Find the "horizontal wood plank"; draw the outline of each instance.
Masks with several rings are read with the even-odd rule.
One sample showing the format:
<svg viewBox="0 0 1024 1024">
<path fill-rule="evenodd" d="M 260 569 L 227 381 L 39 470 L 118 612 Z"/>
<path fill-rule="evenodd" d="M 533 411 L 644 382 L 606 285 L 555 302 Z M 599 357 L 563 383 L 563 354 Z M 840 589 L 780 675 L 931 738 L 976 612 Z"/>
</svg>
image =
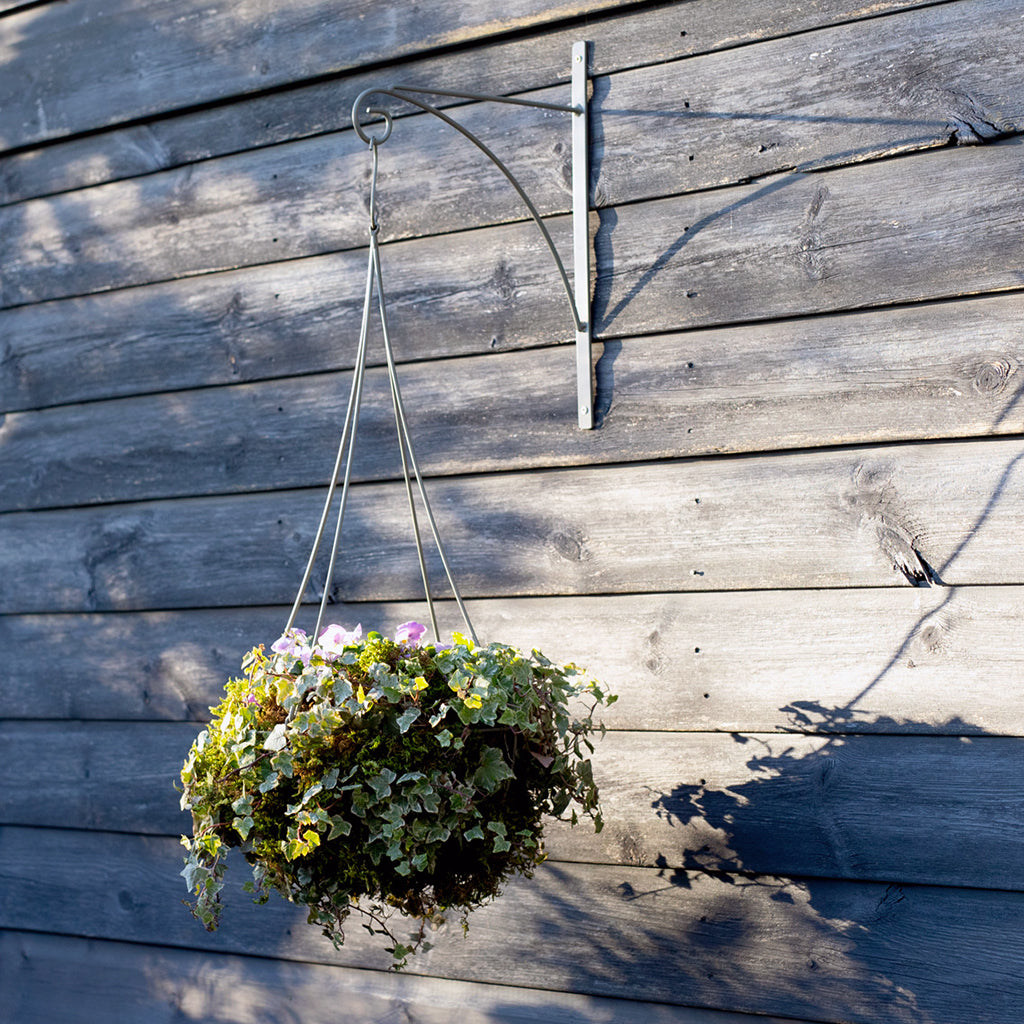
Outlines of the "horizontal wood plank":
<svg viewBox="0 0 1024 1024">
<path fill-rule="evenodd" d="M 610 342 L 597 350 L 597 431 L 575 430 L 574 352 L 565 346 L 403 366 L 400 376 L 419 464 L 432 476 L 883 441 L 1019 434 L 1024 428 L 1016 380 L 1024 355 L 1017 325 L 1024 314 L 1024 293 L 984 299 Z M 8 414 L 0 430 L 0 510 L 26 509 L 327 484 L 351 387 L 351 373 L 337 373 Z M 394 479 L 402 476 L 387 374 L 382 368 L 367 373 L 353 480 Z"/>
<path fill-rule="evenodd" d="M 107 182 L 349 127 L 350 100 L 366 88 L 392 81 L 428 86 L 443 82 L 446 89 L 506 96 L 568 80 L 571 44 L 584 36 L 589 42 L 589 73 L 593 76 L 736 46 L 838 23 L 921 6 L 927 0 L 886 0 L 868 4 L 853 0 L 820 0 L 812 5 L 791 1 L 745 5 L 743 10 L 711 0 L 690 0 L 683 11 L 676 4 L 591 14 L 583 26 L 545 28 L 524 38 L 514 37 L 419 59 L 391 60 L 386 71 L 353 72 L 326 82 L 301 83 L 289 89 L 105 132 L 0 157 L 0 202 L 12 202 Z M 458 102 L 435 97 L 438 106 Z"/>
<path fill-rule="evenodd" d="M 791 168 L 825 167 L 946 144 L 959 134 L 977 141 L 1024 128 L 1024 87 L 1012 41 L 1020 19 L 1015 5 L 1004 0 L 966 0 L 712 56 L 630 72 L 595 83 L 594 202 L 605 207 L 747 181 Z M 347 131 L 0 209 L 0 229 L 6 240 L 3 304 L 36 301 L 351 248 L 366 238 L 366 144 Z M 401 121 L 383 150 L 380 186 L 383 231 L 392 239 L 479 227 L 526 217 L 522 203 L 490 161 L 444 124 L 425 115 Z M 546 110 L 477 104 L 459 110 L 459 120 L 499 153 L 508 153 L 510 136 L 519 142 L 509 160 L 539 209 L 548 215 L 569 210 L 569 118 Z M 547 102 L 566 103 L 565 87 L 529 95 Z M 912 35 L 918 44 L 909 54 L 904 41 Z"/>
<path fill-rule="evenodd" d="M 1024 510 L 1010 497 L 1019 485 L 1024 448 L 1019 440 L 994 440 L 775 456 L 667 462 L 432 480 L 430 495 L 461 591 L 468 597 L 905 585 L 937 580 L 947 585 L 1020 583 L 1020 567 L 1005 555 L 1007 540 L 1023 528 Z M 324 495 L 307 490 L 0 515 L 0 612 L 156 609 L 286 603 L 302 576 Z M 408 600 L 422 593 L 404 486 L 390 483 L 355 485 L 350 492 L 343 548 L 331 594 L 339 600 Z M 427 558 L 434 588 L 442 595 L 440 562 Z M 324 584 L 324 552 L 309 585 L 311 593 Z"/>
<path fill-rule="evenodd" d="M 594 84 L 595 203 L 604 206 L 759 179 L 782 170 L 832 167 L 945 145 L 978 143 L 1024 129 L 1024 84 L 1011 38 L 1019 30 L 1020 10 L 1009 0 L 961 0 L 860 23 L 852 23 L 704 57 L 601 77 Z"/>
<path fill-rule="evenodd" d="M 541 993 L 498 984 L 483 985 L 427 977 L 143 945 L 18 932 L 0 932 L 0 976 L 3 980 L 4 1004 L 0 1009 L 0 1020 L 7 1024 L 97 1024 L 116 1019 L 121 1024 L 179 1024 L 184 1013 L 192 1021 L 294 1020 L 295 1006 L 300 1005 L 303 1024 L 337 1024 L 340 1005 L 348 1022 L 385 1021 L 400 1015 L 419 1024 L 448 1024 L 455 1016 L 464 1024 L 524 1024 L 539 1017 L 551 1024 L 569 1024 L 584 1020 L 598 1024 L 754 1024 L 749 1016 L 704 1009 L 610 999 L 551 991 Z M 755 1024 L 795 1024 L 777 1017 L 758 1018 Z M 116 993 L 116 1011 L 111 1005 L 111 993 Z"/>
<path fill-rule="evenodd" d="M 554 821 L 547 825 L 548 849 L 554 861 L 615 864 L 1021 890 L 1024 852 L 1024 740 L 994 737 L 876 736 L 795 737 L 760 734 L 610 732 L 597 743 L 594 762 L 606 825 L 596 836 L 586 822 L 575 829 Z M 6 794 L 0 824 L 178 835 L 192 831 L 189 816 L 180 811 L 173 783 L 198 729 L 187 723 L 67 723 L 2 723 L 0 737 L 6 756 L 0 764 L 0 787 Z"/>
<path fill-rule="evenodd" d="M 47 406 L 60 402 L 351 367 L 356 352 L 367 266 L 365 250 L 331 256 L 0 311 L 0 334 L 6 341 L 0 353 L 0 387 L 5 409 Z M 539 252 L 533 224 L 509 226 L 463 236 L 455 243 L 449 237 L 388 245 L 382 253 L 391 327 L 400 361 L 503 350 L 569 341 L 574 327 L 566 296 L 555 291 L 556 269 L 548 254 Z M 557 245 L 569 245 L 566 223 L 552 225 Z M 384 363 L 376 332 L 371 347 L 371 361 Z"/>
<path fill-rule="evenodd" d="M 593 316 L 598 332 L 605 336 L 644 331 L 756 320 L 1020 288 L 1019 275 L 1011 271 L 1022 249 L 1013 227 L 1021 212 L 1020 180 L 1024 172 L 1024 150 L 1016 139 L 986 147 L 950 149 L 820 173 L 792 173 L 747 186 L 628 206 L 602 213 L 595 241 L 597 270 Z"/>
<path fill-rule="evenodd" d="M 555 864 L 542 866 L 534 879 L 510 883 L 504 897 L 475 914 L 465 940 L 456 924 L 444 925 L 434 948 L 410 964 L 409 975 L 432 974 L 450 978 L 829 1021 L 859 1022 L 940 1020 L 949 1024 L 972 1024 L 983 1006 L 988 1024 L 1016 1024 L 1024 974 L 1024 896 L 1018 893 L 724 875 L 613 866 Z M 304 915 L 278 899 L 256 908 L 240 890 L 244 866 L 234 865 L 226 894 L 229 909 L 218 933 L 206 935 L 181 906 L 180 851 L 176 840 L 6 827 L 0 833 L 0 927 L 213 950 L 360 967 L 383 967 L 385 959 L 354 925 L 340 954 L 304 921 Z"/>
<path fill-rule="evenodd" d="M 11 148 L 200 104 L 443 47 L 462 45 L 505 33 L 548 24 L 621 5 L 613 0 L 513 0 L 499 11 L 482 0 L 442 1 L 425 8 L 402 8 L 361 0 L 295 0 L 284 8 L 267 0 L 210 8 L 195 0 L 84 0 L 73 5 L 51 4 L 0 20 L 0 92 L 11 97 L 0 116 L 0 148 Z"/>
<path fill-rule="evenodd" d="M 612 729 L 753 732 L 994 734 L 1024 737 L 1024 695 L 1003 685 L 1024 671 L 1024 651 L 1009 641 L 1024 613 L 1024 588 L 1013 586 L 633 595 L 469 602 L 473 621 L 483 641 L 499 640 L 527 650 L 537 647 L 554 660 L 579 664 L 621 697 L 600 716 Z M 238 673 L 242 654 L 257 643 L 271 643 L 283 629 L 289 609 L 256 607 L 175 612 L 0 616 L 0 646 L 6 653 L 0 695 L 6 718 L 204 721 L 225 680 Z M 334 605 L 328 614 L 333 621 L 392 632 L 399 623 L 425 617 L 423 602 L 394 605 Z M 452 604 L 440 602 L 438 612 L 442 630 L 456 628 L 460 617 Z M 307 608 L 299 621 L 309 628 L 312 611 Z"/>
<path fill-rule="evenodd" d="M 696 868 L 713 871 L 925 883 L 1018 891 L 1024 858 L 1024 740 L 989 737 L 873 736 L 794 737 L 759 734 L 609 733 L 596 746 L 594 766 L 605 816 L 605 830 L 596 836 L 585 827 L 553 822 L 547 828 L 547 847 L 553 860 Z"/>
<path fill-rule="evenodd" d="M 1010 142 L 979 149 L 946 150 L 910 158 L 921 187 L 908 195 L 904 187 L 909 162 L 895 161 L 774 179 L 768 184 L 642 204 L 605 214 L 596 239 L 598 262 L 595 320 L 606 338 L 1019 288 L 1012 257 L 1021 243 L 1015 228 L 1022 203 L 1017 182 L 1024 170 L 1024 149 Z M 340 255 L 1 312 L 0 324 L 10 340 L 4 351 L 5 398 L 19 405 L 53 404 L 67 395 L 83 397 L 340 367 L 352 356 L 339 354 L 339 337 L 352 339 L 359 316 L 366 253 Z M 403 360 L 559 342 L 568 337 L 567 304 L 533 225 L 524 224 L 486 229 L 460 237 L 412 241 L 386 247 L 384 264 L 395 334 Z M 566 245 L 568 223 L 559 217 L 552 224 L 557 242 Z M 948 212 L 936 222 L 933 202 Z"/>
</svg>

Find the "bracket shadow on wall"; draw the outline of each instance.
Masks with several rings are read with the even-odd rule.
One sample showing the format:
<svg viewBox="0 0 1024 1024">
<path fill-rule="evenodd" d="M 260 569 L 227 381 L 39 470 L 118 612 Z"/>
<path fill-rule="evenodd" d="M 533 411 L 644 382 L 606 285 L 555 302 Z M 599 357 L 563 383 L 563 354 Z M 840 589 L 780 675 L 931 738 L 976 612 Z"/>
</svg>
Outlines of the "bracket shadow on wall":
<svg viewBox="0 0 1024 1024">
<path fill-rule="evenodd" d="M 390 337 L 379 249 L 376 203 L 378 149 L 390 137 L 394 122 L 389 112 L 365 105 L 368 96 L 391 96 L 432 114 L 465 136 L 501 170 L 526 205 L 554 259 L 571 308 L 576 331 L 578 420 L 580 429 L 593 428 L 588 211 L 587 43 L 578 41 L 572 49 L 571 105 L 567 106 L 510 98 L 396 85 L 365 90 L 355 100 L 352 111 L 353 127 L 372 152 L 372 171 L 369 202 L 369 254 L 361 330 L 347 411 L 327 496 L 303 576 L 284 631 L 292 629 L 314 569 L 340 478 L 340 505 L 313 637 L 319 637 L 333 586 L 333 577 L 348 498 L 365 369 L 367 342 L 374 289 L 376 294 L 405 485 L 423 585 L 434 637 L 440 639 L 412 487 L 414 477 L 439 556 L 457 605 L 475 643 L 477 638 L 452 573 L 420 473 L 407 424 Z M 534 203 L 506 165 L 471 132 L 437 108 L 416 97 L 423 94 L 489 101 L 561 111 L 572 114 L 572 169 L 574 286 Z M 367 133 L 360 120 L 363 113 L 384 120 L 381 134 Z"/>
<path fill-rule="evenodd" d="M 554 259 L 571 307 L 576 333 L 576 362 L 578 425 L 582 429 L 591 429 L 593 424 L 590 304 L 590 273 L 588 219 L 589 153 L 587 95 L 587 42 L 574 43 L 572 50 L 570 105 L 560 105 L 513 98 L 400 85 L 367 89 L 356 98 L 352 110 L 352 123 L 359 137 L 374 149 L 390 137 L 393 123 L 390 113 L 365 105 L 369 96 L 389 96 L 408 103 L 440 119 L 468 139 L 495 164 L 516 190 L 538 227 Z M 417 97 L 425 95 L 502 103 L 568 112 L 572 115 L 572 195 L 574 280 L 571 287 L 566 270 L 536 207 L 509 168 L 474 134 L 442 111 Z M 384 119 L 383 134 L 375 135 L 366 131 L 360 121 L 363 114 Z"/>
</svg>

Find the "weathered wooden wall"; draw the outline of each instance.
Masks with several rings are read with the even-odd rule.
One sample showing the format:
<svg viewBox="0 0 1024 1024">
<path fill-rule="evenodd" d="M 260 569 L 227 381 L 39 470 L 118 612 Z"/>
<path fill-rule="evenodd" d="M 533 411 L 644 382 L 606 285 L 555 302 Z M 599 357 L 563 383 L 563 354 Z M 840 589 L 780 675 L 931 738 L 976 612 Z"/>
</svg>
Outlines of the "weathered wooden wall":
<svg viewBox="0 0 1024 1024">
<path fill-rule="evenodd" d="M 1015 543 L 1023 531 L 1024 76 L 1019 53 L 1024 11 L 1016 0 L 613 3 L 609 0 L 516 0 L 406 5 L 359 0 L 0 2 L 0 947 L 0 1022 L 199 1021 L 519 1021 L 1017 1024 L 1024 995 L 1024 568 Z M 253 909 L 234 877 L 221 931 L 206 935 L 183 909 L 175 775 L 190 742 L 245 648 L 279 633 L 308 551 L 348 389 L 362 297 L 368 157 L 347 120 L 352 98 L 369 84 L 401 81 L 565 101 L 571 43 L 591 40 L 597 430 L 577 431 L 568 310 L 538 235 L 497 173 L 455 133 L 424 116 L 402 116 L 380 156 L 384 265 L 413 431 L 451 554 L 480 634 L 582 662 L 620 694 L 596 759 L 609 824 L 599 836 L 552 826 L 549 864 L 396 976 L 356 933 L 338 954 L 284 901 Z M 389 626 L 422 614 L 379 355 L 374 354 L 336 620 Z M 514 165 L 563 247 L 568 245 L 567 120 L 550 112 L 467 103 L 456 114 Z"/>
</svg>

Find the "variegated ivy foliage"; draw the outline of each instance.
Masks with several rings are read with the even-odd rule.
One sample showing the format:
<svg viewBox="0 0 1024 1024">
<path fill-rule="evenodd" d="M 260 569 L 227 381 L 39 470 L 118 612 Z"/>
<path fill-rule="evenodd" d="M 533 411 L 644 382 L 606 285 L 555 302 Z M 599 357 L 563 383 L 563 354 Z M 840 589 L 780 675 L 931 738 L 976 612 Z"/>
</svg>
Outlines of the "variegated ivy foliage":
<svg viewBox="0 0 1024 1024">
<path fill-rule="evenodd" d="M 406 622 L 392 639 L 330 625 L 314 644 L 299 630 L 288 631 L 266 654 L 261 644 L 244 658 L 243 677 L 230 680 L 208 728 L 197 737 L 182 770 L 182 807 L 193 814 L 193 836 L 181 840 L 188 851 L 183 875 L 194 899 L 193 912 L 211 931 L 218 924 L 226 851 L 237 846 L 253 866 L 254 881 L 245 886 L 262 903 L 272 888 L 308 909 L 308 918 L 340 947 L 350 911 L 359 910 L 370 933 L 384 936 L 395 967 L 424 944 L 427 928 L 452 909 L 465 925 L 468 912 L 497 895 L 503 882 L 514 874 L 530 875 L 543 858 L 542 817 L 567 813 L 575 825 L 578 811 L 602 825 L 589 758 L 596 705 L 615 701 L 573 666 L 556 666 L 535 650 L 530 657 L 500 643 L 480 647 L 455 632 L 451 646 L 421 645 L 423 626 Z M 411 918 L 411 933 L 400 941 L 388 920 L 396 910 Z M 581 697 L 590 704 L 579 717 L 569 713 Z"/>
</svg>

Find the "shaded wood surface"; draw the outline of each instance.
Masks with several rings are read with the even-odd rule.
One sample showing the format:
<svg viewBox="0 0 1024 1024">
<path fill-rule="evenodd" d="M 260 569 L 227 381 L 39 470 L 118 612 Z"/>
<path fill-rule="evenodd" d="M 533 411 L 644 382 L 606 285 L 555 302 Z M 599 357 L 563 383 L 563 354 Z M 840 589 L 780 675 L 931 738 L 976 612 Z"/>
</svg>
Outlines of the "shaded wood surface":
<svg viewBox="0 0 1024 1024">
<path fill-rule="evenodd" d="M 0 69 L 0 91 L 12 97 L 0 116 L 0 147 L 11 148 L 83 131 L 439 48 L 470 43 L 508 32 L 542 25 L 623 4 L 610 0 L 513 0 L 498 10 L 485 0 L 443 1 L 426 8 L 403 8 L 362 0 L 296 0 L 284 8 L 268 0 L 255 0 L 212 9 L 195 0 L 84 0 L 73 5 L 53 4 L 0 21 L 0 46 L 5 58 Z"/>
<path fill-rule="evenodd" d="M 422 1024 L 449 1024 L 454 1016 L 466 1024 L 523 1024 L 540 1019 L 558 1024 L 755 1024 L 748 1015 L 644 1002 L 639 1003 L 558 992 L 539 993 L 496 984 L 483 985 L 422 977 L 160 947 L 5 931 L 0 934 L 0 973 L 4 994 L 0 1018 L 5 1024 L 96 1024 L 110 1013 L 111 994 L 116 992 L 118 1021 L 122 1024 L 179 1024 L 184 1014 L 191 1021 L 227 1021 L 272 1020 L 280 1024 L 337 1024 L 340 1005 L 349 1021 L 403 1019 Z M 777 1017 L 758 1018 L 756 1024 L 796 1024 Z"/>
<path fill-rule="evenodd" d="M 732 459 L 698 460 L 432 480 L 429 494 L 462 592 L 467 597 L 905 585 L 938 580 L 947 585 L 1016 583 L 1019 567 L 1005 556 L 1005 539 L 1021 530 L 1024 510 L 1009 497 L 1020 484 L 1021 441 L 995 440 Z M 4 613 L 221 606 L 289 602 L 301 578 L 324 497 L 319 491 L 307 490 L 30 513 L 14 512 L 0 515 L 0 608 Z M 338 600 L 415 599 L 421 591 L 404 487 L 400 483 L 355 485 L 351 490 L 343 546 L 332 593 Z M 438 562 L 427 559 L 432 580 L 444 579 Z M 311 579 L 310 590 L 324 586 L 320 569 Z M 967 462 L 970 475 L 957 472 Z"/>
<path fill-rule="evenodd" d="M 979 1006 L 990 1024 L 1015 1024 L 1022 994 L 1023 897 L 1019 893 L 707 874 L 615 866 L 544 865 L 533 880 L 510 883 L 504 897 L 475 914 L 466 939 L 456 925 L 445 925 L 434 948 L 410 965 L 410 974 L 439 974 L 454 980 L 481 981 L 834 1021 L 939 1021 L 962 1024 L 979 1020 Z M 225 893 L 229 908 L 218 933 L 205 934 L 181 906 L 180 849 L 175 839 L 5 827 L 0 834 L 0 927 L 83 935 L 355 966 L 382 966 L 386 955 L 370 947 L 360 929 L 354 925 L 340 954 L 304 921 L 305 914 L 277 899 L 257 908 L 241 890 L 245 867 L 236 864 Z"/>
<path fill-rule="evenodd" d="M 792 168 L 824 167 L 945 144 L 958 137 L 975 142 L 1020 130 L 1024 120 L 1024 90 L 1013 44 L 1019 13 L 1007 0 L 966 0 L 815 34 L 684 62 L 632 71 L 595 83 L 594 202 L 601 207 L 728 185 Z M 225 157 L 139 178 L 0 208 L 6 264 L 3 305 L 30 302 L 351 248 L 365 240 L 368 160 L 362 140 L 350 131 Z M 402 120 L 383 149 L 380 186 L 384 237 L 397 239 L 524 219 L 525 208 L 490 160 L 436 118 L 423 115 Z M 541 213 L 565 212 L 570 208 L 569 116 L 520 106 L 500 110 L 484 102 L 460 109 L 459 120 L 499 154 L 505 153 Z M 566 103 L 565 88 L 528 94 L 545 102 Z M 903 44 L 909 34 L 921 41 L 911 54 Z M 821 229 L 815 212 L 806 228 Z M 509 138 L 519 142 L 509 157 Z"/>
<path fill-rule="evenodd" d="M 302 83 L 289 89 L 111 131 L 0 157 L 0 201 L 11 202 L 147 173 L 348 127 L 352 99 L 365 88 L 398 81 L 425 86 L 443 84 L 448 89 L 504 96 L 568 80 L 572 43 L 584 37 L 590 42 L 589 73 L 593 76 L 759 41 L 836 23 L 922 6 L 922 0 L 889 0 L 868 4 L 847 0 L 820 0 L 814 3 L 781 2 L 745 5 L 743 10 L 709 0 L 690 0 L 683 9 L 677 3 L 588 16 L 585 26 L 546 28 L 525 38 L 513 38 L 413 60 L 389 61 L 388 68 L 350 74 L 326 82 Z M 453 102 L 437 96 L 432 102 L 443 105 Z"/>
<path fill-rule="evenodd" d="M 0 745 L 0 1021 L 321 1019 L 514 1020 L 785 1024 L 1018 1024 L 1023 993 L 1024 708 L 1018 635 L 1024 596 L 1012 539 L 1020 534 L 1022 238 L 1024 84 L 1018 55 L 1021 9 L 1011 0 L 793 0 L 749 4 L 526 0 L 403 8 L 357 0 L 217 5 L 147 0 L 13 6 L 0 0 L 1 148 L 0 236 Z M 181 907 L 182 816 L 172 784 L 189 744 L 248 646 L 277 637 L 307 556 L 347 392 L 363 290 L 367 156 L 346 122 L 352 95 L 372 82 L 406 80 L 564 100 L 569 40 L 591 39 L 597 432 L 575 430 L 570 320 L 547 254 L 509 189 L 453 132 L 423 116 L 402 117 L 381 156 L 384 266 L 405 391 L 440 527 L 480 635 L 581 663 L 619 695 L 594 758 L 608 826 L 601 834 L 551 823 L 548 863 L 474 918 L 467 940 L 452 922 L 400 980 L 355 923 L 339 954 L 285 902 L 252 908 L 235 857 L 223 929 L 207 935 Z M 425 615 L 378 369 L 374 369 L 331 620 L 387 629 Z M 456 113 L 512 162 L 568 253 L 568 117 L 468 103 Z M 441 624 L 460 625 L 446 600 Z"/>
<path fill-rule="evenodd" d="M 594 321 L 605 338 L 1020 288 L 1015 260 L 1022 247 L 1016 225 L 1021 213 L 1020 177 L 1024 171 L 1024 150 L 1012 140 L 994 146 L 924 153 L 906 161 L 873 163 L 822 174 L 792 174 L 763 184 L 639 204 L 603 214 L 595 239 L 597 266 Z M 473 232 L 458 240 L 436 239 L 386 248 L 384 273 L 398 285 L 392 291 L 398 337 L 412 319 L 422 321 L 411 333 L 437 342 L 437 324 L 425 322 L 433 295 L 458 316 L 453 339 L 441 343 L 442 351 L 488 350 L 507 343 L 504 318 L 474 307 L 498 294 L 544 331 L 546 342 L 566 337 L 565 295 L 556 292 L 550 259 L 532 223 Z M 96 360 L 95 339 L 124 330 L 117 347 L 158 332 L 173 339 L 213 325 L 212 342 L 228 348 L 225 371 L 239 359 L 231 344 L 250 322 L 279 344 L 297 328 L 300 339 L 325 328 L 320 311 L 329 300 L 342 295 L 350 312 L 362 293 L 365 254 L 350 255 L 345 280 L 328 278 L 312 309 L 301 297 L 310 294 L 311 277 L 333 268 L 333 260 L 311 265 L 298 261 L 239 275 L 213 275 L 191 284 L 124 292 L 111 303 L 97 299 L 70 308 L 68 331 L 84 360 Z M 69 310 L 61 303 L 28 320 L 28 344 L 34 350 Z M 455 269 L 465 263 L 458 257 L 450 269 L 443 258 L 464 243 L 478 264 L 467 295 Z M 565 246 L 567 223 L 560 217 L 553 224 L 556 241 Z M 13 349 L 5 357 L 16 374 L 21 356 Z M 904 183 L 912 167 L 918 187 L 908 194 Z M 84 338 L 74 319 L 76 311 L 86 315 Z M 17 271 L 3 285 L 20 292 Z M 935 202 L 948 211 L 940 221 L 933 216 Z M 426 270 L 425 280 L 407 289 L 419 270 Z M 468 335 L 479 322 L 483 335 Z"/>
<path fill-rule="evenodd" d="M 603 206 L 758 179 L 782 170 L 832 167 L 950 144 L 979 143 L 1024 128 L 1024 86 L 1012 38 L 1019 30 L 1019 8 L 1006 0 L 963 0 L 858 23 L 851 23 L 699 58 L 601 77 L 594 84 L 595 203 Z"/>
<path fill-rule="evenodd" d="M 549 851 L 554 861 L 612 864 L 1021 890 L 1024 846 L 1024 740 L 992 737 L 878 736 L 795 737 L 791 735 L 609 732 L 598 744 L 593 758 L 606 826 L 597 836 L 586 822 L 574 829 L 554 821 L 547 826 Z M 198 728 L 188 723 L 5 723 L 0 728 L 5 757 L 0 764 L 0 785 L 6 794 L 0 824 L 175 835 L 192 831 L 172 786 Z"/>
<path fill-rule="evenodd" d="M 767 185 L 717 191 L 605 212 L 597 233 L 596 325 L 606 338 L 1019 288 L 1015 267 L 1023 151 L 1013 142 L 977 149 L 946 150 L 899 161 L 773 179 Z M 360 251 L 0 312 L 6 409 L 85 398 L 345 367 L 354 355 L 366 266 L 366 253 Z M 392 326 L 401 359 L 430 358 L 559 342 L 570 338 L 566 298 L 556 289 L 553 265 L 532 223 L 388 245 L 383 254 Z M 551 224 L 556 243 L 567 252 L 568 223 L 557 217 Z M 922 186 L 907 194 L 906 176 L 912 168 Z M 941 221 L 932 215 L 932 198 L 947 210 Z"/>
<path fill-rule="evenodd" d="M 608 342 L 597 351 L 598 430 L 575 431 L 574 351 L 568 346 L 404 366 L 400 379 L 420 465 L 430 476 L 868 442 L 1014 434 L 1024 431 L 1018 376 L 1024 353 L 1016 324 L 1024 313 L 1021 293 L 981 300 Z M 7 510 L 283 488 L 328 483 L 351 386 L 350 373 L 170 393 L 8 415 L 0 429 L 0 508 Z M 399 479 L 401 471 L 387 374 L 382 368 L 367 374 L 353 479 Z"/>
<path fill-rule="evenodd" d="M 987 147 L 946 150 L 822 173 L 782 175 L 753 185 L 628 206 L 603 213 L 595 242 L 598 269 L 593 316 L 601 335 L 657 330 L 671 322 L 672 328 L 754 320 L 1018 288 L 1021 241 L 1013 227 L 1022 209 L 1019 184 L 1024 168 L 1024 151 L 1015 139 Z M 957 252 L 970 255 L 970 264 L 960 262 Z"/>
<path fill-rule="evenodd" d="M 1024 587 L 1006 586 L 671 594 L 474 601 L 469 606 L 480 638 L 540 649 L 558 662 L 575 661 L 621 697 L 600 717 L 614 729 L 752 732 L 995 734 L 1024 737 L 1024 694 L 1002 684 L 1024 672 L 1024 654 L 1007 642 L 1024 614 Z M 206 721 L 208 707 L 219 700 L 224 680 L 238 673 L 242 655 L 258 642 L 271 643 L 283 629 L 288 608 L 254 608 L 92 615 L 0 616 L 0 646 L 6 652 L 0 690 L 6 718 Z M 331 620 L 391 632 L 400 623 L 425 616 L 423 602 L 393 605 L 334 605 Z M 455 628 L 461 620 L 453 604 L 437 606 L 442 629 Z M 45 686 L 37 681 L 40 651 L 52 670 Z M 300 620 L 310 629 L 313 612 L 308 608 Z"/>
<path fill-rule="evenodd" d="M 1019 891 L 1024 854 L 1024 740 L 987 737 L 873 736 L 794 737 L 758 734 L 608 733 L 598 745 L 593 761 L 607 825 L 600 835 L 554 822 L 548 829 L 547 847 L 553 860 L 696 868 L 701 870 L 939 884 Z"/>
<path fill-rule="evenodd" d="M 115 5 L 81 4 L 76 12 L 48 11 L 46 18 L 12 17 L 0 39 L 9 49 L 8 66 L 0 80 L 0 88 L 31 70 L 32 90 L 9 90 L 16 98 L 0 121 L 0 145 L 8 148 L 249 92 L 470 41 L 485 43 L 491 36 L 627 6 L 607 0 L 565 3 L 519 0 L 497 14 L 488 4 L 434 5 L 432 10 L 398 13 L 391 6 L 368 3 L 294 4 L 284 13 L 258 0 L 211 15 L 195 3 L 122 0 Z M 890 0 L 872 4 L 847 0 L 749 4 L 742 15 L 710 0 L 698 0 L 659 31 L 648 27 L 649 49 L 641 61 L 738 45 L 838 21 L 914 6 L 914 2 Z M 106 72 L 99 80 L 83 53 L 89 51 Z M 515 90 L 515 81 L 506 87 L 503 72 L 493 80 L 499 93 Z M 597 29 L 594 42 L 617 41 L 621 31 L 606 34 Z M 488 91 L 480 83 L 478 74 L 473 91 Z M 353 32 L 353 17 L 358 18 L 358 32 Z"/>
<path fill-rule="evenodd" d="M 71 400 L 350 367 L 356 351 L 367 265 L 366 251 L 361 251 L 0 311 L 0 328 L 6 343 L 0 353 L 0 393 L 16 407 L 36 407 Z M 555 268 L 548 254 L 537 249 L 538 231 L 532 224 L 503 227 L 460 237 L 456 242 L 447 237 L 388 245 L 382 254 L 389 301 L 389 320 L 400 360 L 486 352 L 570 340 L 572 323 L 566 296 L 553 291 Z M 568 246 L 567 223 L 552 225 L 557 244 Z M 371 347 L 375 361 L 383 362 L 377 334 Z"/>
</svg>

